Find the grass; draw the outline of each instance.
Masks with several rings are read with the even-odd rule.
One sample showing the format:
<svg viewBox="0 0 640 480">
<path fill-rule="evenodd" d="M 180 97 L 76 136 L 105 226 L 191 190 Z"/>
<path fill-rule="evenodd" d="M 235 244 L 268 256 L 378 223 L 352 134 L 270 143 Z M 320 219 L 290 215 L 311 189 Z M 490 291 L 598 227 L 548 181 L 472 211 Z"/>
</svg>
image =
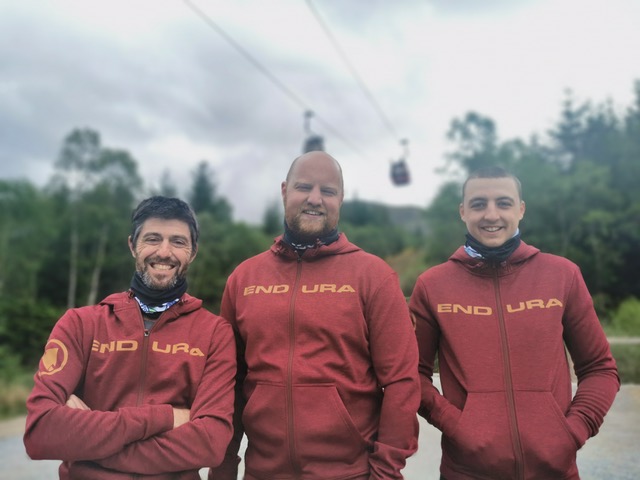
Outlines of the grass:
<svg viewBox="0 0 640 480">
<path fill-rule="evenodd" d="M 629 345 L 625 344 L 615 344 L 611 346 L 612 354 L 616 361 L 621 382 L 624 383 L 640 384 L 640 345 L 636 344 Z"/>
<path fill-rule="evenodd" d="M 26 413 L 26 400 L 31 390 L 33 373 L 32 372 L 26 373 L 13 374 L 11 380 L 0 378 L 0 419 L 12 418 Z"/>
</svg>

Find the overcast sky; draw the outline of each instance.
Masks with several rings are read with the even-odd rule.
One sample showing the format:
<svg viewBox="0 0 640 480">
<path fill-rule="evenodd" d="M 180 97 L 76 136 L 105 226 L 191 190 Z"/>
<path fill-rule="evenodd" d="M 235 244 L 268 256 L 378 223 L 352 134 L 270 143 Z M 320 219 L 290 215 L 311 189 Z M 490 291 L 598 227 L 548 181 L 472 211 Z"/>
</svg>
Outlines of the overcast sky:
<svg viewBox="0 0 640 480">
<path fill-rule="evenodd" d="M 305 136 L 304 111 L 314 110 L 311 129 L 324 137 L 326 150 L 340 161 L 344 169 L 346 197 L 404 205 L 426 206 L 444 179 L 436 173 L 453 147 L 445 139 L 451 120 L 473 110 L 495 120 L 500 140 L 543 134 L 557 123 L 566 88 L 578 99 L 601 103 L 608 99 L 621 108 L 631 106 L 634 80 L 640 80 L 640 2 L 636 0 L 232 0 L 54 0 L 1 0 L 0 5 L 0 178 L 27 178 L 41 186 L 50 178 L 54 161 L 65 136 L 77 126 L 98 130 L 105 147 L 128 150 L 137 161 L 147 187 L 157 186 L 165 170 L 184 190 L 191 184 L 192 172 L 202 159 L 210 162 L 220 193 L 232 203 L 234 219 L 258 223 L 267 205 L 279 199 L 279 187 L 291 161 L 300 154 Z M 390 161 L 403 155 L 400 139 L 409 139 L 409 162 L 413 183 L 395 188 L 389 178 Z"/>
</svg>

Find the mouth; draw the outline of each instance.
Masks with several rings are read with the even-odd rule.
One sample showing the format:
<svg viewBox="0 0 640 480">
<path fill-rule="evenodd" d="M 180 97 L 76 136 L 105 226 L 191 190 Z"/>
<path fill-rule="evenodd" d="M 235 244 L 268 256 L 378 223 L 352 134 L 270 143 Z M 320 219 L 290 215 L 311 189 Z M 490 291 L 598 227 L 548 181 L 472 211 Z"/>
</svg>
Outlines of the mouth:
<svg viewBox="0 0 640 480">
<path fill-rule="evenodd" d="M 486 227 L 481 227 L 482 230 L 489 233 L 495 233 L 503 229 L 503 227 L 497 226 L 484 226 Z"/>
<path fill-rule="evenodd" d="M 325 215 L 321 212 L 313 210 L 303 210 L 302 213 L 306 215 L 315 216 L 322 216 Z"/>
<path fill-rule="evenodd" d="M 172 270 L 176 268 L 176 265 L 172 263 L 163 262 L 159 261 L 150 261 L 149 264 L 150 267 L 157 271 L 168 271 Z"/>
</svg>

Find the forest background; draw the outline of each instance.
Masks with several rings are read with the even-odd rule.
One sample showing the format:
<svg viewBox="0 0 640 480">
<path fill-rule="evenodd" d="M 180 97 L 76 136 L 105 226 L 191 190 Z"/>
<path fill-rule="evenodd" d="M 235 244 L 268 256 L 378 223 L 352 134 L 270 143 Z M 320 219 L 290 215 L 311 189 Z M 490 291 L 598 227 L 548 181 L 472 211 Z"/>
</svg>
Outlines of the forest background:
<svg viewBox="0 0 640 480">
<path fill-rule="evenodd" d="M 620 112 L 609 101 L 577 103 L 568 91 L 556 125 L 543 137 L 499 141 L 496 122 L 474 111 L 451 121 L 448 137 L 454 147 L 439 175 L 446 180 L 432 202 L 423 208 L 397 207 L 350 199 L 343 205 L 340 227 L 354 243 L 386 260 L 399 274 L 404 294 L 409 296 L 418 275 L 427 267 L 443 262 L 464 240 L 465 229 L 458 213 L 462 180 L 469 171 L 485 165 L 502 165 L 521 178 L 527 210 L 520 227 L 524 241 L 543 250 L 569 258 L 580 266 L 607 334 L 611 337 L 640 336 L 640 102 L 640 81 L 635 82 L 635 102 Z M 137 161 L 124 149 L 102 145 L 100 133 L 90 128 L 78 128 L 66 135 L 58 152 L 52 152 L 55 172 L 45 186 L 39 187 L 26 180 L 0 180 L 0 418 L 22 413 L 34 372 L 52 326 L 67 308 L 95 303 L 112 292 L 127 290 L 134 267 L 125 241 L 130 232 L 130 212 L 142 198 L 157 193 L 186 199 L 197 213 L 201 230 L 198 258 L 189 270 L 189 291 L 216 313 L 227 277 L 239 262 L 267 248 L 282 230 L 282 206 L 277 203 L 266 207 L 259 226 L 235 221 L 230 203 L 217 192 L 215 173 L 204 159 L 192 174 L 192 182 L 183 194 L 168 171 L 158 189 L 149 189 L 139 174 Z M 624 382 L 640 383 L 640 345 L 611 344 Z"/>
</svg>

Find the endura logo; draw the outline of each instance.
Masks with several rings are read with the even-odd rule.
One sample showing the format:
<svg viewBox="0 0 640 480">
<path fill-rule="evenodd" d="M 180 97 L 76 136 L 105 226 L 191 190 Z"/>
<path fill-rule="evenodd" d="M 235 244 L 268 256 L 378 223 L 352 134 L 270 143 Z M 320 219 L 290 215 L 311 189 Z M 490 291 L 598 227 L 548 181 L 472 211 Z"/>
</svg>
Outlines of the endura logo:
<svg viewBox="0 0 640 480">
<path fill-rule="evenodd" d="M 311 286 L 303 285 L 301 289 L 302 293 L 323 293 L 327 292 L 332 293 L 355 293 L 355 289 L 349 285 L 345 285 L 339 286 L 335 284 L 317 284 Z"/>
<path fill-rule="evenodd" d="M 59 340 L 55 339 L 50 339 L 45 347 L 45 351 L 41 359 L 41 365 L 38 374 L 39 376 L 46 375 L 52 375 L 62 370 L 67 364 L 69 355 L 68 350 L 65 344 Z"/>
<path fill-rule="evenodd" d="M 505 309 L 507 313 L 512 313 L 536 309 L 545 309 L 557 307 L 563 307 L 562 302 L 556 298 L 552 298 L 547 300 L 539 299 L 533 299 L 512 304 L 505 305 Z M 452 304 L 437 304 L 437 313 L 451 313 L 471 315 L 482 316 L 493 315 L 493 309 L 487 306 Z"/>
<path fill-rule="evenodd" d="M 356 293 L 355 289 L 351 285 L 323 284 L 305 285 L 307 284 L 301 286 L 301 293 L 307 294 L 322 293 Z M 270 286 L 254 285 L 248 286 L 244 288 L 243 295 L 246 296 L 257 294 L 280 294 L 289 292 L 291 286 L 284 284 L 282 285 L 268 285 Z"/>
<path fill-rule="evenodd" d="M 490 315 L 494 312 L 491 307 L 481 306 L 465 306 L 458 304 L 437 304 L 437 311 L 440 313 L 461 313 L 471 315 Z"/>
<path fill-rule="evenodd" d="M 287 293 L 289 290 L 289 285 L 283 284 L 285 285 L 271 285 L 267 286 L 255 285 L 245 287 L 244 292 L 244 296 L 263 293 L 263 294 L 282 293 Z"/>
<path fill-rule="evenodd" d="M 135 340 L 123 340 L 111 341 L 107 343 L 101 343 L 95 339 L 92 345 L 92 351 L 102 353 L 136 351 L 140 344 Z M 156 341 L 152 342 L 151 350 L 154 352 L 166 354 L 172 354 L 185 353 L 194 356 L 204 356 L 204 353 L 198 347 L 191 347 L 186 343 L 167 344 L 162 346 Z"/>
<path fill-rule="evenodd" d="M 562 302 L 557 299 L 553 298 L 546 301 L 541 299 L 529 300 L 524 302 L 519 302 L 516 306 L 509 304 L 506 306 L 507 312 L 511 313 L 526 310 L 530 310 L 538 308 L 543 309 L 563 306 Z"/>
</svg>

